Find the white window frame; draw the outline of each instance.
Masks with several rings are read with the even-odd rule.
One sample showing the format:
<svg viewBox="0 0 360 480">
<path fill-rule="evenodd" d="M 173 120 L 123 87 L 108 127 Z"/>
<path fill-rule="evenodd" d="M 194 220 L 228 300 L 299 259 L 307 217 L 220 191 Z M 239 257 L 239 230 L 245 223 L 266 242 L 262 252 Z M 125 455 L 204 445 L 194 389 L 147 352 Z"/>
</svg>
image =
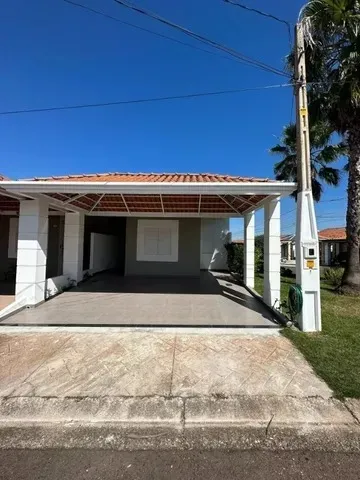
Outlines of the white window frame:
<svg viewBox="0 0 360 480">
<path fill-rule="evenodd" d="M 137 248 L 136 259 L 137 261 L 158 262 L 178 262 L 179 229 L 179 220 L 165 220 L 143 219 L 139 219 L 137 223 Z M 163 228 L 170 229 L 171 233 L 171 253 L 167 255 L 156 254 L 152 255 L 145 253 L 145 243 L 146 229 Z"/>
</svg>

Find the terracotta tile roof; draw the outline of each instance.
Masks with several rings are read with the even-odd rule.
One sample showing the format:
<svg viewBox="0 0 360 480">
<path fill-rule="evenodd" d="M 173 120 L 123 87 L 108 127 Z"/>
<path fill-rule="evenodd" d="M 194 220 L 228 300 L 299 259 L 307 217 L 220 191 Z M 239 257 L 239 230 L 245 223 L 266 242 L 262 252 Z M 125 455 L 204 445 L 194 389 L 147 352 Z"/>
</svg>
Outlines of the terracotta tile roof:
<svg viewBox="0 0 360 480">
<path fill-rule="evenodd" d="M 113 173 L 107 173 L 87 174 L 45 177 L 36 177 L 31 180 L 38 181 L 58 181 L 105 182 L 183 182 L 187 183 L 202 182 L 232 182 L 236 183 L 247 182 L 267 182 L 270 180 L 266 178 L 243 177 L 230 175 L 223 175 L 207 173 L 123 173 L 115 172 Z"/>
<path fill-rule="evenodd" d="M 318 235 L 319 236 L 319 240 L 346 240 L 346 231 L 345 227 L 339 227 L 337 228 L 328 228 L 320 231 Z"/>
</svg>

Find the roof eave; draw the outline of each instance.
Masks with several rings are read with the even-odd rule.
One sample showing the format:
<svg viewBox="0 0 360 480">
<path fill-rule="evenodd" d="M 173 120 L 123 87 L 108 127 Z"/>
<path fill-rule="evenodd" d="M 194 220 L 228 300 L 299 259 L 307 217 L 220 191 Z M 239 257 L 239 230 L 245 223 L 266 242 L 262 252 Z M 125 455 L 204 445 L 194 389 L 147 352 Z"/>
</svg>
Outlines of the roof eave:
<svg viewBox="0 0 360 480">
<path fill-rule="evenodd" d="M 194 194 L 223 195 L 227 194 L 287 196 L 294 192 L 297 187 L 296 183 L 290 182 L 204 182 L 197 183 L 193 182 L 106 182 L 39 181 L 1 181 L 0 186 L 8 192 L 29 193 L 103 193 L 115 194 L 117 193 L 130 194 L 174 194 L 189 195 Z"/>
</svg>

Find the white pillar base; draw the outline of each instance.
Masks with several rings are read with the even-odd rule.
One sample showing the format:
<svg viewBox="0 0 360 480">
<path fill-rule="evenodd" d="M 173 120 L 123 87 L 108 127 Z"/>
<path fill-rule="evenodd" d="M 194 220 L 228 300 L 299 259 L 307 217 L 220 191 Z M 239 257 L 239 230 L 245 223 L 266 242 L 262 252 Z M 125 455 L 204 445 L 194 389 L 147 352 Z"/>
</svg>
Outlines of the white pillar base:
<svg viewBox="0 0 360 480">
<path fill-rule="evenodd" d="M 66 275 L 76 284 L 83 279 L 83 256 L 84 234 L 84 214 L 80 213 L 66 213 L 65 216 L 64 241 L 63 264 L 63 275 Z"/>
<path fill-rule="evenodd" d="M 298 192 L 297 199 L 297 216 L 296 239 L 296 282 L 302 287 L 303 301 L 303 306 L 302 311 L 297 319 L 302 330 L 307 332 L 316 331 L 321 331 L 321 310 L 320 287 L 320 260 L 318 240 L 318 236 L 313 199 L 311 191 Z M 314 261 L 314 268 L 308 268 L 308 263 L 305 257 L 305 251 L 308 246 L 315 249 L 315 258 L 309 259 Z"/>
<path fill-rule="evenodd" d="M 264 214 L 264 293 L 263 297 L 265 302 L 271 307 L 278 308 L 280 305 L 280 280 L 281 247 L 280 238 L 280 198 L 274 198 L 265 203 Z"/>
<path fill-rule="evenodd" d="M 244 216 L 244 284 L 253 289 L 255 285 L 255 211 L 249 213 Z"/>
<path fill-rule="evenodd" d="M 17 256 L 16 287 L 15 291 L 16 302 L 22 302 L 28 305 L 36 305 L 44 301 L 46 296 L 46 269 L 47 253 L 48 231 L 48 204 L 42 200 L 27 200 L 20 202 Z"/>
</svg>

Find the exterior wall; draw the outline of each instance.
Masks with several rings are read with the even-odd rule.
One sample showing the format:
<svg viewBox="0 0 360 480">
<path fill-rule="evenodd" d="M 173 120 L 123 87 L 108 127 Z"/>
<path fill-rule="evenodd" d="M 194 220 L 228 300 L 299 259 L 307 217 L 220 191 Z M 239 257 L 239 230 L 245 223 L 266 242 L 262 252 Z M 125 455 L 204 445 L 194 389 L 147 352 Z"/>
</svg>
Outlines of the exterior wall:
<svg viewBox="0 0 360 480">
<path fill-rule="evenodd" d="M 201 218 L 201 254 L 200 263 L 201 269 L 208 270 L 228 270 L 227 261 L 227 253 L 225 248 L 225 244 L 231 242 L 229 231 L 229 218 L 223 218 L 215 219 Z"/>
<path fill-rule="evenodd" d="M 63 269 L 63 274 L 68 276 L 75 284 L 83 280 L 83 260 L 84 238 L 84 213 L 72 213 L 65 213 L 64 238 Z"/>
<path fill-rule="evenodd" d="M 0 215 L 0 280 L 3 280 L 5 278 L 5 274 L 12 268 L 16 268 L 16 258 L 8 258 L 9 231 L 9 223 L 11 217 L 8 215 Z"/>
<path fill-rule="evenodd" d="M 90 258 L 89 273 L 93 274 L 102 271 L 116 268 L 117 264 L 117 260 L 119 255 L 118 247 L 119 241 L 118 237 L 113 235 L 108 235 L 96 233 L 91 233 L 90 250 Z"/>
<path fill-rule="evenodd" d="M 117 263 L 116 267 L 122 275 L 124 273 L 125 253 L 125 240 L 126 218 L 116 217 L 109 217 L 85 216 L 84 241 L 83 270 L 88 271 L 90 267 L 91 234 L 94 233 L 116 236 L 118 240 Z"/>
<path fill-rule="evenodd" d="M 169 276 L 175 275 L 196 276 L 200 275 L 200 249 L 201 223 L 201 219 L 179 218 L 179 231 L 178 262 L 145 262 L 136 260 L 137 238 L 137 218 L 127 218 L 126 231 L 126 240 L 125 275 L 146 275 Z"/>
<path fill-rule="evenodd" d="M 60 275 L 60 276 L 49 278 L 46 281 L 46 298 L 49 298 L 59 293 L 60 293 L 71 285 L 71 282 L 69 277 L 65 275 Z"/>
</svg>

